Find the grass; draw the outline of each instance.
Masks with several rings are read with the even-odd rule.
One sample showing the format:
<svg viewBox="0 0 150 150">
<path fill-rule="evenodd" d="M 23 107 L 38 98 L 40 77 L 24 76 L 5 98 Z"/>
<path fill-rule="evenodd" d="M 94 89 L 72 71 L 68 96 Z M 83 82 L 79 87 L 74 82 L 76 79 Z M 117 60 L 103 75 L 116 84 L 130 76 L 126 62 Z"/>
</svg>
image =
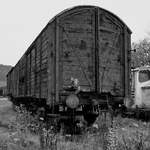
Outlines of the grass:
<svg viewBox="0 0 150 150">
<path fill-rule="evenodd" d="M 63 135 L 60 133 L 53 133 L 51 129 L 47 129 L 46 125 L 44 123 L 40 122 L 37 116 L 31 116 L 29 112 L 28 112 L 23 108 L 17 108 L 17 111 L 15 113 L 12 109 L 12 106 L 10 102 L 6 100 L 0 100 L 0 149 L 11 150 L 150 150 L 150 123 L 148 122 L 137 121 L 137 120 L 127 118 L 123 118 L 119 116 L 113 119 L 109 113 L 105 114 L 100 114 L 99 118 L 96 121 L 96 127 L 89 127 L 83 130 L 83 134 L 70 136 L 71 135 Z"/>
</svg>

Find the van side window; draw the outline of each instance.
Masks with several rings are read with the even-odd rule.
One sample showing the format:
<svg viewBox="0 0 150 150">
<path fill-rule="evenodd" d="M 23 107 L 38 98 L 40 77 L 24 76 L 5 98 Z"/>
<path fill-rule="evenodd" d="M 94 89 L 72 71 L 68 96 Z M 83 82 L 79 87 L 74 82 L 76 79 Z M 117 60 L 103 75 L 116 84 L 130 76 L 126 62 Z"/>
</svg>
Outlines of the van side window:
<svg viewBox="0 0 150 150">
<path fill-rule="evenodd" d="M 150 80 L 150 71 L 148 70 L 141 70 L 139 73 L 139 82 L 145 82 L 149 80 Z"/>
</svg>

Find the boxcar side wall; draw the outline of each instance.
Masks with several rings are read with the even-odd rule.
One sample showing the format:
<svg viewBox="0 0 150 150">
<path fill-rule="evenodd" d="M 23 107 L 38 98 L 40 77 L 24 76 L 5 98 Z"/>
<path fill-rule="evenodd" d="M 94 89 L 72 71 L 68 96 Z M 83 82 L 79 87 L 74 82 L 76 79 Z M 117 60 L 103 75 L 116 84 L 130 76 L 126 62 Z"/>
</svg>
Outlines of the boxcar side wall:
<svg viewBox="0 0 150 150">
<path fill-rule="evenodd" d="M 13 94 L 12 95 L 15 97 L 31 96 L 39 98 L 46 98 L 47 96 L 47 81 L 48 75 L 47 73 L 48 57 L 47 53 L 49 49 L 49 36 L 47 31 L 44 31 L 39 38 L 31 45 L 33 45 L 24 55 L 10 73 L 9 72 L 7 77 L 8 79 L 8 92 Z"/>
<path fill-rule="evenodd" d="M 38 37 L 32 44 L 28 50 L 25 53 L 16 65 L 12 70 L 12 71 L 8 73 L 7 77 L 7 81 L 8 85 L 7 86 L 8 90 L 8 94 L 12 94 L 13 97 L 32 97 L 39 98 L 37 99 L 43 98 L 47 99 L 47 102 L 50 106 L 54 101 L 56 90 L 56 85 L 55 87 L 56 81 L 56 51 L 56 45 L 55 34 L 56 29 L 55 22 L 54 20 L 52 23 L 47 26 L 47 27 Z"/>
<path fill-rule="evenodd" d="M 46 29 L 37 39 L 34 43 L 32 47 L 30 49 L 25 55 L 26 59 L 26 84 L 25 82 L 26 90 L 26 96 L 32 96 L 38 98 L 47 98 L 47 85 L 48 75 L 47 71 L 48 65 L 48 58 L 49 44 L 49 40 L 48 29 Z"/>
</svg>

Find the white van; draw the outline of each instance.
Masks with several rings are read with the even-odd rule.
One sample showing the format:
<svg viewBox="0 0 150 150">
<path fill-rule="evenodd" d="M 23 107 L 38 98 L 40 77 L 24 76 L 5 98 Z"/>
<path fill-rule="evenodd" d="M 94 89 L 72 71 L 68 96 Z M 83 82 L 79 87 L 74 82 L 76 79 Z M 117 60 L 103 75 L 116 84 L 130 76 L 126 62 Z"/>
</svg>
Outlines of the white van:
<svg viewBox="0 0 150 150">
<path fill-rule="evenodd" d="M 135 107 L 142 108 L 150 108 L 150 66 L 142 66 L 144 67 L 140 67 L 132 70 L 131 77 L 132 77 L 131 88 L 131 92 L 133 104 L 132 107 L 135 108 Z"/>
</svg>

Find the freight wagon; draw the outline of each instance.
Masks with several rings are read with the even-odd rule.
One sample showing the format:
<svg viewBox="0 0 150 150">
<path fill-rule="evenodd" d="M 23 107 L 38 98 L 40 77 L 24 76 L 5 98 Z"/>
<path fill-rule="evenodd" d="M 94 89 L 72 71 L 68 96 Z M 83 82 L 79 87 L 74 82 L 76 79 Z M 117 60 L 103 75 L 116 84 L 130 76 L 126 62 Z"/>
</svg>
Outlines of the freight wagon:
<svg viewBox="0 0 150 150">
<path fill-rule="evenodd" d="M 84 118 L 89 124 L 95 121 L 96 118 L 100 109 L 108 108 L 109 106 L 112 108 L 116 108 L 130 98 L 131 92 L 129 81 L 130 81 L 130 62 L 131 38 L 130 40 L 131 31 L 121 19 L 112 13 L 106 10 L 96 6 L 78 6 L 66 10 L 57 15 L 49 21 L 49 22 L 33 42 L 18 62 L 7 75 L 7 85 L 9 96 L 14 103 L 22 103 L 29 105 L 35 104 L 39 107 L 43 107 L 50 116 L 54 116 L 61 119 L 72 118 L 72 115 L 76 116 L 83 116 Z"/>
</svg>

